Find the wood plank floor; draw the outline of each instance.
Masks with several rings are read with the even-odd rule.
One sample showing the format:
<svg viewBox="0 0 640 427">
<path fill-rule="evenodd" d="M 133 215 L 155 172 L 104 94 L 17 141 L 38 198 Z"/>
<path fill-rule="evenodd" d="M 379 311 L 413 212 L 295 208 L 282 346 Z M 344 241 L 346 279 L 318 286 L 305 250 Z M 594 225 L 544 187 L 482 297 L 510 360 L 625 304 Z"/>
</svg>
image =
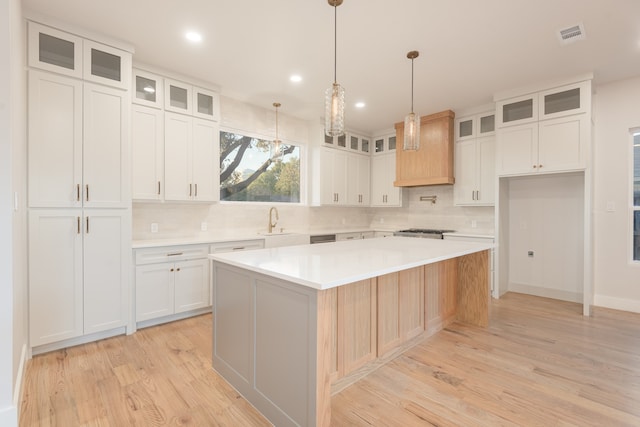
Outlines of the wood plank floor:
<svg viewBox="0 0 640 427">
<path fill-rule="evenodd" d="M 593 317 L 583 318 L 580 305 L 518 294 L 508 294 L 491 305 L 490 326 L 485 329 L 456 323 L 411 349 L 358 382 L 332 397 L 332 426 L 338 426 L 634 426 L 640 426 L 640 315 L 597 308 Z M 150 426 L 173 425 L 210 426 L 260 426 L 270 424 L 211 369 L 211 315 L 204 316 L 141 330 L 131 336 L 123 336 L 34 357 L 27 367 L 24 398 L 21 407 L 21 426 Z"/>
</svg>

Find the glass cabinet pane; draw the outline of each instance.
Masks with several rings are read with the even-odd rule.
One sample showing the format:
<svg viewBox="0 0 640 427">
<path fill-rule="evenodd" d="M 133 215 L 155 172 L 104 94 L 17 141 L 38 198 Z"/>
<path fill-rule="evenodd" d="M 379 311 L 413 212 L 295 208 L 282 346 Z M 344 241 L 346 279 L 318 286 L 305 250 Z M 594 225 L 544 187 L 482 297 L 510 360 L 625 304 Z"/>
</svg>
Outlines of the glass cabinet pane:
<svg viewBox="0 0 640 427">
<path fill-rule="evenodd" d="M 505 123 L 534 117 L 533 116 L 533 99 L 528 99 L 521 101 L 503 105 L 503 122 Z"/>
<path fill-rule="evenodd" d="M 393 136 L 389 138 L 389 145 L 388 149 L 391 150 L 395 150 L 396 148 L 396 136 Z"/>
<path fill-rule="evenodd" d="M 544 114 L 546 115 L 580 108 L 580 88 L 573 89 L 544 96 Z"/>
<path fill-rule="evenodd" d="M 170 99 L 170 106 L 182 109 L 187 110 L 189 109 L 188 104 L 188 90 L 185 88 L 179 87 L 172 85 L 170 85 L 169 95 Z"/>
<path fill-rule="evenodd" d="M 112 54 L 96 49 L 91 48 L 91 73 L 92 75 L 116 81 L 121 81 L 121 57 L 117 55 Z"/>
<path fill-rule="evenodd" d="M 324 137 L 324 142 L 327 144 L 333 144 L 333 137 L 325 134 Z"/>
<path fill-rule="evenodd" d="M 375 152 L 378 153 L 384 151 L 384 139 L 379 139 L 375 140 Z"/>
<path fill-rule="evenodd" d="M 39 35 L 39 61 L 57 66 L 63 67 L 71 70 L 75 70 L 75 57 L 74 52 L 75 46 L 73 42 L 59 38 L 40 32 Z"/>
<path fill-rule="evenodd" d="M 344 135 L 339 136 L 337 141 L 337 145 L 340 147 L 346 148 L 346 135 L 342 134 Z"/>
<path fill-rule="evenodd" d="M 465 137 L 473 135 L 473 122 L 472 118 L 467 120 L 461 121 L 459 123 L 459 137 Z"/>
<path fill-rule="evenodd" d="M 213 97 L 209 95 L 201 93 L 197 93 L 197 109 L 198 113 L 209 115 L 213 116 Z"/>
<path fill-rule="evenodd" d="M 350 148 L 354 150 L 358 150 L 358 137 L 354 136 L 351 136 L 350 139 Z"/>
<path fill-rule="evenodd" d="M 141 76 L 136 76 L 135 86 L 136 90 L 135 98 L 141 99 L 152 102 L 156 102 L 156 94 L 157 90 L 156 81 L 151 79 L 146 78 Z"/>
<path fill-rule="evenodd" d="M 366 139 L 362 139 L 362 143 L 361 150 L 364 152 L 369 153 L 369 141 Z"/>
<path fill-rule="evenodd" d="M 495 131 L 495 115 L 488 115 L 490 116 L 485 116 L 480 118 L 480 132 L 481 134 Z"/>
</svg>

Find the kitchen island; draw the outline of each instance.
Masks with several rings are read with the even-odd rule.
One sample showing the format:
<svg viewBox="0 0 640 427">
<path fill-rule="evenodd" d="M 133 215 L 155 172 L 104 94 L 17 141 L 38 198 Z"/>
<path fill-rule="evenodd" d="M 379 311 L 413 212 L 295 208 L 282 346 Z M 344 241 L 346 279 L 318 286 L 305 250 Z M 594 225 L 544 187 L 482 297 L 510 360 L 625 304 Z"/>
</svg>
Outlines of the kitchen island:
<svg viewBox="0 0 640 427">
<path fill-rule="evenodd" d="M 427 330 L 438 331 L 449 317 L 481 326 L 488 324 L 489 285 L 489 253 L 493 244 L 397 237 L 381 238 L 210 255 L 213 286 L 213 367 L 276 426 L 329 426 L 331 385 L 338 379 L 380 361 L 412 339 L 420 338 Z M 433 323 L 427 310 L 435 304 L 443 315 Z"/>
</svg>

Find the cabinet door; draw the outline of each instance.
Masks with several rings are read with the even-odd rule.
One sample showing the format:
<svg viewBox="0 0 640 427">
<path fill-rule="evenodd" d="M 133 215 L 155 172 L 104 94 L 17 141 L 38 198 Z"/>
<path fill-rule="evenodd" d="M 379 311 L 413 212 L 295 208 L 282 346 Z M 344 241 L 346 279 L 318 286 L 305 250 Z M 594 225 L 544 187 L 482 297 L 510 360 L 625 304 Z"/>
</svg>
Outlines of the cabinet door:
<svg viewBox="0 0 640 427">
<path fill-rule="evenodd" d="M 591 86 L 589 81 L 578 83 L 548 90 L 539 94 L 539 116 L 540 120 L 547 119 L 551 119 L 569 115 L 579 114 L 587 112 L 591 103 Z"/>
<path fill-rule="evenodd" d="M 538 171 L 543 172 L 573 170 L 585 168 L 586 160 L 586 150 L 588 138 L 589 124 L 585 114 L 571 116 L 550 120 L 544 120 L 539 123 L 539 146 Z"/>
<path fill-rule="evenodd" d="M 130 88 L 131 65 L 131 53 L 88 40 L 83 40 L 83 76 L 84 80 L 94 82 L 127 90 Z"/>
<path fill-rule="evenodd" d="M 192 114 L 193 110 L 193 102 L 192 98 L 193 94 L 193 90 L 192 86 L 185 83 L 169 79 L 165 79 L 164 107 L 166 111 L 188 114 Z"/>
<path fill-rule="evenodd" d="M 369 156 L 358 155 L 358 170 L 357 179 L 360 197 L 359 200 L 359 206 L 369 206 L 371 199 L 371 190 L 370 179 L 371 175 L 370 158 Z"/>
<path fill-rule="evenodd" d="M 344 285 L 338 288 L 337 305 L 338 351 L 338 358 L 339 374 L 345 375 L 357 369 L 377 357 L 377 294 L 375 278 Z"/>
<path fill-rule="evenodd" d="M 347 175 L 347 204 L 354 206 L 368 206 L 370 202 L 370 192 L 369 188 L 370 174 L 369 157 L 356 154 L 348 154 Z"/>
<path fill-rule="evenodd" d="M 472 205 L 475 203 L 477 187 L 477 170 L 476 141 L 472 138 L 468 138 L 461 141 L 456 142 L 455 155 L 455 170 L 454 199 L 454 205 Z"/>
<path fill-rule="evenodd" d="M 424 289 L 424 266 L 410 269 L 398 272 L 399 298 L 399 328 L 401 337 L 403 342 L 421 334 L 425 330 Z"/>
<path fill-rule="evenodd" d="M 190 183 L 193 184 L 193 199 L 201 201 L 219 201 L 219 134 L 218 125 L 214 122 L 198 119 L 194 119 L 193 124 L 193 134 L 191 156 L 192 179 Z"/>
<path fill-rule="evenodd" d="M 129 117 L 129 100 L 126 92 L 116 89 L 94 84 L 84 83 L 83 146 L 83 163 L 84 207 L 127 207 L 130 203 L 130 190 Z"/>
<path fill-rule="evenodd" d="M 538 123 L 532 123 L 503 129 L 498 133 L 497 140 L 497 145 L 496 168 L 499 175 L 519 174 L 536 172 L 538 163 L 537 151 L 538 143 Z"/>
<path fill-rule="evenodd" d="M 496 105 L 496 114 L 498 123 L 498 127 L 502 127 L 536 122 L 538 119 L 538 94 L 532 94 L 509 99 L 497 102 Z"/>
<path fill-rule="evenodd" d="M 82 247 L 81 209 L 55 210 L 40 210 L 32 209 L 29 213 L 29 332 L 31 347 L 37 346 L 80 336 L 83 334 Z"/>
<path fill-rule="evenodd" d="M 384 156 L 384 180 L 386 188 L 385 193 L 385 199 L 384 204 L 387 206 L 393 206 L 397 207 L 402 205 L 402 191 L 400 187 L 394 187 L 394 180 L 396 176 L 396 157 L 394 152 Z"/>
<path fill-rule="evenodd" d="M 210 304 L 209 267 L 207 259 L 201 259 L 176 263 L 175 268 L 174 307 L 174 312 L 178 313 L 209 306 Z"/>
<path fill-rule="evenodd" d="M 132 102 L 138 104 L 160 109 L 163 107 L 164 96 L 163 98 L 164 89 L 163 78 L 155 74 L 143 70 L 133 69 L 132 94 Z"/>
<path fill-rule="evenodd" d="M 28 143 L 29 207 L 80 207 L 82 203 L 81 197 L 82 175 L 82 82 L 71 78 L 30 70 L 29 75 L 28 102 L 28 116 L 29 128 Z"/>
<path fill-rule="evenodd" d="M 193 192 L 192 184 L 190 190 L 190 172 L 191 168 L 190 164 L 189 149 L 192 138 L 193 119 L 190 117 L 173 113 L 165 113 L 165 187 L 164 194 L 165 200 L 182 201 L 191 199 Z"/>
<path fill-rule="evenodd" d="M 477 183 L 476 204 L 490 206 L 495 204 L 496 170 L 496 141 L 494 136 L 487 136 L 476 140 L 477 166 Z"/>
<path fill-rule="evenodd" d="M 84 288 L 84 333 L 88 334 L 125 326 L 128 320 L 129 285 L 131 248 L 130 235 L 131 224 L 129 210 L 119 209 L 85 209 L 83 247 L 84 245 L 84 270 L 83 274 Z"/>
<path fill-rule="evenodd" d="M 478 179 L 476 198 L 476 204 L 483 205 L 494 205 L 495 201 L 495 186 L 496 182 L 495 163 L 495 136 L 489 136 L 476 139 L 477 167 L 477 181 Z"/>
<path fill-rule="evenodd" d="M 396 158 L 395 153 L 390 153 L 385 155 L 372 156 L 371 161 L 371 169 L 370 174 L 371 178 L 370 185 L 371 191 L 370 202 L 371 206 L 401 206 L 401 189 L 393 185 L 396 174 Z"/>
<path fill-rule="evenodd" d="M 77 78 L 82 78 L 83 73 L 82 68 L 83 63 L 82 58 L 83 40 L 79 37 L 45 26 L 32 22 L 28 22 L 28 62 L 30 67 L 35 67 L 57 73 L 63 74 Z"/>
<path fill-rule="evenodd" d="M 138 322 L 174 314 L 174 283 L 175 267 L 173 263 L 160 263 L 140 266 L 136 267 L 135 279 L 136 311 L 136 321 Z"/>
<path fill-rule="evenodd" d="M 347 196 L 347 153 L 339 150 L 327 148 L 321 149 L 321 204 L 328 205 L 344 205 L 348 203 Z"/>
<path fill-rule="evenodd" d="M 378 357 L 383 355 L 397 346 L 401 343 L 401 335 L 399 319 L 399 293 L 398 272 L 377 277 L 377 293 L 378 307 L 377 320 L 378 324 L 377 331 L 377 347 Z"/>
<path fill-rule="evenodd" d="M 132 111 L 132 199 L 137 200 L 162 200 L 164 161 L 164 129 L 163 112 L 158 109 L 137 105 L 133 105 Z"/>
<path fill-rule="evenodd" d="M 220 116 L 219 95 L 216 93 L 202 88 L 194 87 L 193 90 L 193 115 L 200 118 L 216 121 L 220 122 Z"/>
</svg>

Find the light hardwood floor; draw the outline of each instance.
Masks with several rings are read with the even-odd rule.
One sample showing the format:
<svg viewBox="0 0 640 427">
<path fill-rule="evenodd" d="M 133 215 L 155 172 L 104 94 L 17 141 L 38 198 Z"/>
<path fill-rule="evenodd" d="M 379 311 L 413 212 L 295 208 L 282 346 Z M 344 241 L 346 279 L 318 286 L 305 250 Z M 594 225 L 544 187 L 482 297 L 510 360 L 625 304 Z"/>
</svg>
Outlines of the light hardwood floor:
<svg viewBox="0 0 640 427">
<path fill-rule="evenodd" d="M 534 426 L 640 426 L 640 315 L 599 309 L 589 319 L 581 316 L 581 305 L 517 294 L 508 294 L 499 300 L 492 302 L 489 328 L 481 328 L 455 323 L 332 397 L 332 426 L 492 426 L 511 425 Z M 259 414 L 211 369 L 211 315 L 206 315 L 139 331 L 130 337 L 123 336 L 34 357 L 27 369 L 24 399 L 21 406 L 21 426 L 149 426 L 172 425 L 212 426 L 257 426 L 270 425 Z"/>
</svg>

